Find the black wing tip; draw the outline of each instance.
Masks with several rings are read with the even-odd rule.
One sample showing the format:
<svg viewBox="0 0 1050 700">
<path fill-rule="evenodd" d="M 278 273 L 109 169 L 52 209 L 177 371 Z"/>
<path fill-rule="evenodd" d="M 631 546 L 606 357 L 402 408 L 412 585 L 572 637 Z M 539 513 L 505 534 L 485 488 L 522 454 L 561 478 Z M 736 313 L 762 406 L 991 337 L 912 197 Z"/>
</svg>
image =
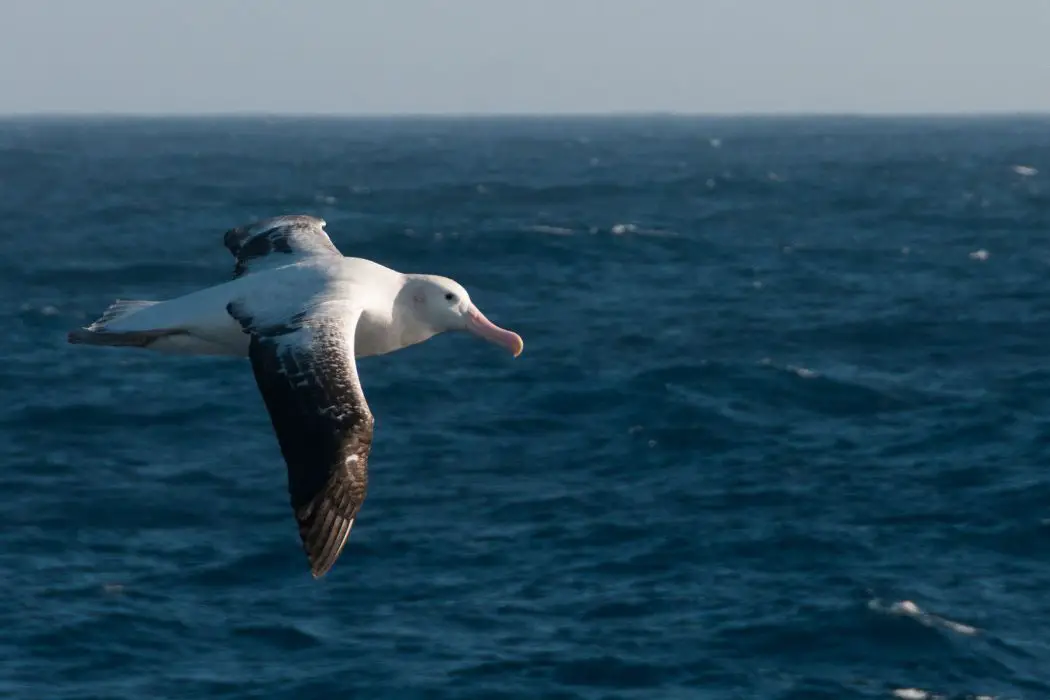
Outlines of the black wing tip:
<svg viewBox="0 0 1050 700">
<path fill-rule="evenodd" d="M 249 236 L 245 226 L 228 229 L 225 233 L 223 239 L 224 246 L 235 256 L 237 256 Z"/>
<path fill-rule="evenodd" d="M 325 577 L 331 569 L 335 563 L 335 559 L 327 562 L 320 562 L 310 561 L 311 576 L 313 580 L 318 580 Z"/>
<path fill-rule="evenodd" d="M 313 519 L 301 523 L 300 532 L 312 577 L 318 579 L 326 575 L 340 557 L 348 540 L 355 518 L 346 518 L 336 513 L 324 513 L 325 516 L 332 515 L 334 522 L 328 523 L 329 517 L 324 517 L 322 524 Z"/>
<path fill-rule="evenodd" d="M 270 255 L 275 252 L 286 253 L 293 253 L 294 249 L 286 238 L 287 234 L 315 230 L 328 242 L 328 233 L 324 230 L 327 223 L 324 219 L 307 214 L 296 214 L 279 215 L 253 221 L 226 231 L 223 240 L 225 246 L 236 259 L 233 278 L 237 278 L 249 271 L 252 260 Z M 331 246 L 334 252 L 339 252 Z"/>
<path fill-rule="evenodd" d="M 224 235 L 224 244 L 233 252 L 242 247 L 247 240 L 255 236 L 268 233 L 277 228 L 293 226 L 324 228 L 328 223 L 322 218 L 304 213 L 292 213 L 290 214 L 282 214 L 250 221 L 227 230 Z"/>
<path fill-rule="evenodd" d="M 333 566 L 340 557 L 348 541 L 366 492 L 352 482 L 336 480 L 331 482 L 304 507 L 296 509 L 296 518 L 303 547 L 314 579 L 324 576 Z"/>
</svg>

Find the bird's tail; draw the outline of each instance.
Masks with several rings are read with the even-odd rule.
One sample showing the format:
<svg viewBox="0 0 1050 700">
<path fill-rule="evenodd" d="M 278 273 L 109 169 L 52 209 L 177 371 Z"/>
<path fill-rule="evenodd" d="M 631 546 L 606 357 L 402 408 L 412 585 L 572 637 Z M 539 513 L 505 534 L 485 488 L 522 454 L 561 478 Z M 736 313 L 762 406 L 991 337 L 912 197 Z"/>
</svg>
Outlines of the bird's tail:
<svg viewBox="0 0 1050 700">
<path fill-rule="evenodd" d="M 160 337 L 171 334 L 170 330 L 136 330 L 124 331 L 108 330 L 107 325 L 160 302 L 154 301 L 132 300 L 117 300 L 106 309 L 101 316 L 85 328 L 75 329 L 68 333 L 68 343 L 106 346 L 145 347 Z"/>
<path fill-rule="evenodd" d="M 100 317 L 87 327 L 88 330 L 101 330 L 109 324 L 133 314 L 145 308 L 153 306 L 161 302 L 154 301 L 134 300 L 126 300 L 118 299 L 107 308 Z"/>
</svg>

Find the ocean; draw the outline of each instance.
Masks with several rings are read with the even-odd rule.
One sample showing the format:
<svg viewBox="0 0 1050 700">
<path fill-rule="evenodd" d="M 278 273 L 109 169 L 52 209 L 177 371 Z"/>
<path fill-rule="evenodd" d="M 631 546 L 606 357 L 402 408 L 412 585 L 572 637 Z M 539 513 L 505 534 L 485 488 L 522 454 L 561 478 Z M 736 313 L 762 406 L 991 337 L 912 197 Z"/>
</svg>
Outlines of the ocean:
<svg viewBox="0 0 1050 700">
<path fill-rule="evenodd" d="M 0 121 L 0 310 L 4 332 L 0 368 L 0 697 L 22 699 L 261 698 L 786 700 L 1050 698 L 1050 178 L 1050 118 L 650 118 L 10 118 Z M 525 338 L 520 358 L 455 333 L 359 365 L 376 424 L 368 495 L 344 552 L 326 577 L 311 579 L 287 496 L 285 467 L 247 359 L 163 356 L 139 350 L 70 346 L 65 333 L 95 319 L 115 298 L 165 299 L 230 279 L 234 261 L 221 242 L 226 229 L 285 212 L 319 215 L 343 254 L 458 279 L 489 318 Z"/>
</svg>

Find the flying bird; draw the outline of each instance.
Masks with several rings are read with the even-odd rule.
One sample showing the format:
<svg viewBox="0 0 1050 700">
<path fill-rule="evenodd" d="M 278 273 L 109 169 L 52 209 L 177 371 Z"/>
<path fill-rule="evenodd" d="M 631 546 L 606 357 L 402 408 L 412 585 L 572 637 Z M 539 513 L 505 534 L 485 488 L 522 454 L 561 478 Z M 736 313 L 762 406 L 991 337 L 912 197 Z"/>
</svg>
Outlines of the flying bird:
<svg viewBox="0 0 1050 700">
<path fill-rule="evenodd" d="M 520 335 L 492 324 L 471 300 L 465 288 L 450 278 L 426 274 L 404 274 L 366 259 L 342 256 L 325 231 L 325 220 L 305 215 L 285 215 L 254 222 L 225 232 L 224 243 L 236 260 L 232 280 L 165 301 L 116 300 L 92 325 L 69 332 L 68 343 L 145 349 L 167 354 L 248 357 L 286 465 L 291 504 L 312 575 L 315 579 L 327 573 L 342 552 L 367 493 L 369 456 L 375 424 L 360 383 L 355 358 L 391 353 L 447 331 L 466 331 L 519 355 L 524 347 Z"/>
</svg>

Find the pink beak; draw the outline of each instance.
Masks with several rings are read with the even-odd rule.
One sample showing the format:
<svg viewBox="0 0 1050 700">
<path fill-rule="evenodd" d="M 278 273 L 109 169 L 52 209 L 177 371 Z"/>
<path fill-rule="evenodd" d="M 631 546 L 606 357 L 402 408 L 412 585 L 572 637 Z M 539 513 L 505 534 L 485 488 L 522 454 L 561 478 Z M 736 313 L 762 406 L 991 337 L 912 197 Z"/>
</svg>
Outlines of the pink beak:
<svg viewBox="0 0 1050 700">
<path fill-rule="evenodd" d="M 519 335 L 511 331 L 498 327 L 486 318 L 474 305 L 468 311 L 469 323 L 468 330 L 484 339 L 508 349 L 516 357 L 523 351 L 523 341 Z"/>
</svg>

